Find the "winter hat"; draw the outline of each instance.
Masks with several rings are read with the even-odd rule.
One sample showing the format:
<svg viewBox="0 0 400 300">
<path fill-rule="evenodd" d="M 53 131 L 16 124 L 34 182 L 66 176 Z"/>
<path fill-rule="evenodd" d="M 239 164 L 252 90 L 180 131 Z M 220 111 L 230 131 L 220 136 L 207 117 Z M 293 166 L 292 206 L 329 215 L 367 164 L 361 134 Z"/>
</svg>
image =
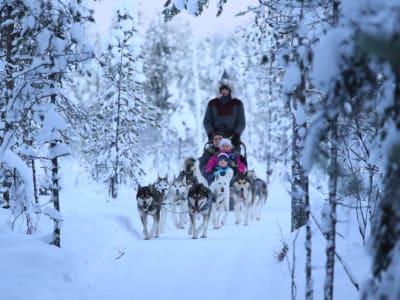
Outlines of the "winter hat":
<svg viewBox="0 0 400 300">
<path fill-rule="evenodd" d="M 226 89 L 230 91 L 231 91 L 231 88 L 226 84 L 221 84 L 219 88 L 220 93 L 223 89 Z"/>
<path fill-rule="evenodd" d="M 230 145 L 228 146 L 232 147 L 232 143 L 231 143 L 230 139 L 224 138 L 219 142 L 219 145 L 218 145 L 220 149 L 223 145 Z"/>
<path fill-rule="evenodd" d="M 221 160 L 229 161 L 229 155 L 225 153 L 221 152 L 223 153 L 218 154 L 217 159 L 218 162 Z"/>
<path fill-rule="evenodd" d="M 224 70 L 220 80 L 218 82 L 218 92 L 221 92 L 222 89 L 228 89 L 230 92 L 231 93 L 233 92 L 233 88 L 234 86 L 233 82 L 230 77 L 231 77 L 226 70 Z"/>
</svg>

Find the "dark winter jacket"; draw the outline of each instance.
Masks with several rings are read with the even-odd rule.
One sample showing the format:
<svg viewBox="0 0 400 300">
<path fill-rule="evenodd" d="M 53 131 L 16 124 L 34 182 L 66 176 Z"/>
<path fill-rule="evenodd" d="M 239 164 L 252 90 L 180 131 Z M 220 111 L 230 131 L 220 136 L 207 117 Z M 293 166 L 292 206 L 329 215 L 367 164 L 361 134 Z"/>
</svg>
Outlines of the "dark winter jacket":
<svg viewBox="0 0 400 300">
<path fill-rule="evenodd" d="M 204 127 L 208 135 L 209 135 L 215 132 L 220 131 L 225 133 L 225 137 L 229 137 L 235 134 L 241 135 L 245 128 L 245 116 L 243 104 L 241 100 L 234 98 L 229 98 L 227 99 L 217 98 L 210 100 L 207 106 L 203 122 Z"/>
<path fill-rule="evenodd" d="M 202 174 L 206 179 L 207 175 L 205 171 L 205 169 L 206 165 L 211 157 L 217 154 L 219 150 L 219 148 L 214 146 L 213 144 L 205 149 L 202 155 L 199 159 L 199 167 Z"/>
</svg>

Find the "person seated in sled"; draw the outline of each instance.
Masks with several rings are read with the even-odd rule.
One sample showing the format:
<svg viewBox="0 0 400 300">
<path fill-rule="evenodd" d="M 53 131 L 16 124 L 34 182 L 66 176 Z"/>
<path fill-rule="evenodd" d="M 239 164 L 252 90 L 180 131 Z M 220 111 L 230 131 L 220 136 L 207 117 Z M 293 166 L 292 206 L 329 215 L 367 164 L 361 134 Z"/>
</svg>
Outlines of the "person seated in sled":
<svg viewBox="0 0 400 300">
<path fill-rule="evenodd" d="M 229 158 L 228 154 L 222 152 L 216 156 L 216 165 L 212 172 L 207 173 L 206 178 L 209 185 L 212 183 L 217 175 L 224 176 L 227 174 L 228 170 L 230 167 L 229 162 Z"/>
<path fill-rule="evenodd" d="M 222 132 L 225 138 L 231 137 L 232 143 L 235 148 L 235 152 L 240 153 L 241 136 L 245 128 L 245 116 L 243 104 L 241 100 L 232 97 L 232 88 L 223 80 L 219 87 L 219 97 L 212 99 L 208 102 L 203 121 L 203 124 L 209 140 L 212 139 L 216 132 Z M 223 78 L 226 77 L 226 72 L 224 72 Z"/>
<path fill-rule="evenodd" d="M 207 163 L 205 170 L 207 180 L 210 184 L 215 177 L 211 176 L 217 165 L 219 155 L 224 152 L 228 158 L 228 165 L 232 168 L 234 172 L 234 176 L 238 173 L 236 172 L 242 173 L 246 172 L 246 165 L 240 160 L 240 156 L 232 152 L 232 144 L 230 140 L 226 138 L 222 138 L 219 144 L 220 151 L 215 155 L 211 157 Z M 234 160 L 233 162 L 229 161 L 230 160 Z"/>
<path fill-rule="evenodd" d="M 215 132 L 212 137 L 212 144 L 209 144 L 206 146 L 202 155 L 199 159 L 199 165 L 200 171 L 204 178 L 208 178 L 205 170 L 206 165 L 211 157 L 215 155 L 219 152 L 219 143 L 224 137 L 222 132 Z"/>
</svg>

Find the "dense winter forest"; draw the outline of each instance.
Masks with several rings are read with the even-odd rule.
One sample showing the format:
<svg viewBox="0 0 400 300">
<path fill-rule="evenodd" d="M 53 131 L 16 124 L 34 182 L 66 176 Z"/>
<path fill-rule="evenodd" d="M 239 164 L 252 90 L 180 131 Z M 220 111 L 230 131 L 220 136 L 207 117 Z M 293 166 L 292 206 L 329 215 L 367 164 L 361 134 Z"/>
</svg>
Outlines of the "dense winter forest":
<svg viewBox="0 0 400 300">
<path fill-rule="evenodd" d="M 164 161 L 163 174 L 197 151 L 206 141 L 202 120 L 207 100 L 216 95 L 218 81 L 225 69 L 234 83 L 234 93 L 245 102 L 247 124 L 243 138 L 251 155 L 266 166 L 266 174 L 261 174 L 268 182 L 277 165 L 285 166 L 287 172 L 282 174 L 290 185 L 292 231 L 306 228 L 306 299 L 313 299 L 312 224 L 319 224 L 326 239 L 326 274 L 324 299 L 333 299 L 334 265 L 342 262 L 336 248 L 338 207 L 350 208 L 358 226 L 352 230 L 360 236 L 371 258 L 369 279 L 357 287 L 361 299 L 400 299 L 400 2 L 393 0 L 382 1 L 324 0 L 262 0 L 237 14 L 246 14 L 249 25 L 236 28 L 234 33 L 195 38 L 179 15 L 185 13 L 201 16 L 209 4 L 218 6 L 218 15 L 231 0 L 167 0 L 160 4 L 162 16 L 156 16 L 144 34 L 138 32 L 139 12 L 134 9 L 117 9 L 107 38 L 94 35 L 89 29 L 96 22 L 91 9 L 80 0 L 0 0 L 0 204 L 7 211 L 9 231 L 21 228 L 28 235 L 34 235 L 40 214 L 48 216 L 54 221 L 53 244 L 60 247 L 62 239 L 62 201 L 59 180 L 64 174 L 59 162 L 67 155 L 79 160 L 93 180 L 106 186 L 111 199 L 118 198 L 120 186 L 136 187 L 147 170 L 143 169 L 143 160 Z M 311 189 L 325 195 L 323 216 L 315 216 L 312 211 Z M 50 195 L 50 203 L 41 203 L 41 195 Z M 320 173 L 329 178 L 323 183 Z"/>
</svg>

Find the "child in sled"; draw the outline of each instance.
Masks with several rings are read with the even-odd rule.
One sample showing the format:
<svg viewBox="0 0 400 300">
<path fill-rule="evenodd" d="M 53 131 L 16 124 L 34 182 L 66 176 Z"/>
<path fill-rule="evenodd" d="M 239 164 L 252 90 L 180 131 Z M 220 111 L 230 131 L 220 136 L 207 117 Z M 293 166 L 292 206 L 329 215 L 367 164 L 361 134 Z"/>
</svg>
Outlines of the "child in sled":
<svg viewBox="0 0 400 300">
<path fill-rule="evenodd" d="M 227 165 L 233 169 L 235 175 L 236 172 L 243 173 L 246 171 L 246 167 L 244 163 L 240 159 L 239 155 L 234 154 L 232 151 L 232 145 L 230 139 L 224 138 L 219 142 L 219 147 L 220 151 L 215 155 L 210 158 L 207 164 L 205 169 L 207 176 L 207 180 L 209 184 L 214 180 L 213 172 L 217 167 L 218 160 L 221 154 L 221 159 L 224 157 L 227 161 Z"/>
</svg>

